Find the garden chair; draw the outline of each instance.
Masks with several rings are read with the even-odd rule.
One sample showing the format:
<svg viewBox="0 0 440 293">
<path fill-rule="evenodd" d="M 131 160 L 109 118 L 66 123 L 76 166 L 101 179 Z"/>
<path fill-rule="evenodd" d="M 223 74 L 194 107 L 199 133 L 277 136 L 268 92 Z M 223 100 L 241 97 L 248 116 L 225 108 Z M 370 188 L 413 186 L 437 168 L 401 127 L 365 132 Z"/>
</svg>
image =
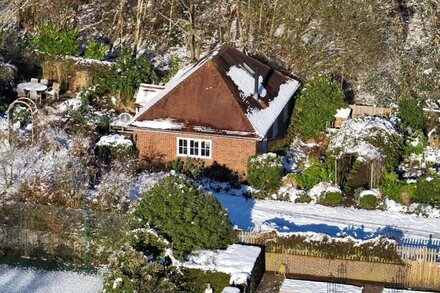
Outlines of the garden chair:
<svg viewBox="0 0 440 293">
<path fill-rule="evenodd" d="M 34 83 L 38 83 L 38 79 L 36 78 L 31 78 L 31 81 L 29 82 Z"/>
<path fill-rule="evenodd" d="M 54 97 L 55 99 L 59 99 L 59 95 L 60 85 L 61 84 L 57 83 L 54 82 L 51 88 L 50 88 L 45 92 L 47 96 L 48 95 Z"/>
<path fill-rule="evenodd" d="M 41 94 L 37 93 L 37 91 L 29 91 L 29 98 L 35 101 L 35 102 L 39 102 L 41 105 Z"/>
<path fill-rule="evenodd" d="M 48 80 L 46 79 L 40 79 L 40 83 L 46 85 L 47 87 L 48 83 Z"/>
<path fill-rule="evenodd" d="M 26 97 L 27 95 L 26 91 L 24 89 L 18 88 L 17 89 L 17 96 L 20 97 Z"/>
</svg>

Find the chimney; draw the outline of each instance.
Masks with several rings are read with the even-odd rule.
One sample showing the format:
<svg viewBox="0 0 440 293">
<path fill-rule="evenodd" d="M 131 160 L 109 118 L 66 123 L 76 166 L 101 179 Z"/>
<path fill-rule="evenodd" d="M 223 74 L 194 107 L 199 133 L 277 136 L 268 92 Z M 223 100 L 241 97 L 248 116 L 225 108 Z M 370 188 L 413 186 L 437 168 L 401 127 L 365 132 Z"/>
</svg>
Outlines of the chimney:
<svg viewBox="0 0 440 293">
<path fill-rule="evenodd" d="M 254 82 L 255 80 L 254 89 L 254 97 L 257 101 L 259 98 L 259 69 L 258 64 L 255 71 Z"/>
</svg>

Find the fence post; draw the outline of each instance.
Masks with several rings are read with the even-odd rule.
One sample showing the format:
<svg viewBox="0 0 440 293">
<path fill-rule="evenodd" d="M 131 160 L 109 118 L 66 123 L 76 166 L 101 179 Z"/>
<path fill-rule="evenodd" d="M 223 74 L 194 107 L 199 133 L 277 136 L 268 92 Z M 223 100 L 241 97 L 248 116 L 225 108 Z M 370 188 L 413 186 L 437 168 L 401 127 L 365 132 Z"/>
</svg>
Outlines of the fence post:
<svg viewBox="0 0 440 293">
<path fill-rule="evenodd" d="M 83 226 L 84 226 L 83 230 L 84 244 L 84 249 L 83 262 L 86 266 L 88 263 L 88 245 L 89 247 L 88 238 L 88 214 L 86 209 L 84 209 L 83 212 L 84 221 Z"/>
<path fill-rule="evenodd" d="M 23 244 L 24 238 L 24 203 L 20 202 L 19 205 L 19 244 L 20 256 L 23 256 L 24 252 L 24 242 Z"/>
</svg>

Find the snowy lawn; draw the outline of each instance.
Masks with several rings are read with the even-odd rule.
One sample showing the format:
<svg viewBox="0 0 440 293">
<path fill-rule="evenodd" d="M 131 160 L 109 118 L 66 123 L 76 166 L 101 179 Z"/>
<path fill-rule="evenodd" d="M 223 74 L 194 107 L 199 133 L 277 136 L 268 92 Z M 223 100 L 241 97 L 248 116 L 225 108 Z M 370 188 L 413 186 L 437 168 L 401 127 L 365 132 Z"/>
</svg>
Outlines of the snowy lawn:
<svg viewBox="0 0 440 293">
<path fill-rule="evenodd" d="M 39 292 L 44 293 L 56 293 L 60 292 L 67 293 L 95 293 L 100 291 L 103 280 L 101 275 L 90 275 L 76 272 L 60 271 L 51 271 L 37 270 L 30 268 L 18 267 L 14 267 L 7 265 L 0 265 L 0 292 L 17 293 Z"/>
<path fill-rule="evenodd" d="M 320 205 L 295 203 L 271 200 L 259 200 L 246 198 L 232 190 L 228 192 L 211 192 L 228 211 L 230 219 L 237 228 L 246 231 L 270 231 L 275 230 L 281 233 L 294 233 L 307 232 L 324 233 L 332 237 L 350 236 L 360 240 L 367 240 L 382 235 L 399 240 L 403 238 L 420 238 L 427 239 L 431 234 L 434 239 L 440 239 L 440 218 L 426 218 L 411 214 L 404 214 L 398 211 L 363 210 L 343 207 L 328 207 Z M 230 193 L 235 192 L 236 196 Z"/>
<path fill-rule="evenodd" d="M 362 293 L 363 289 L 362 287 L 348 285 L 342 284 L 331 283 L 310 281 L 299 280 L 289 279 L 285 279 L 282 284 L 280 289 L 280 293 L 306 293 L 329 292 L 334 292 L 357 293 Z"/>
</svg>

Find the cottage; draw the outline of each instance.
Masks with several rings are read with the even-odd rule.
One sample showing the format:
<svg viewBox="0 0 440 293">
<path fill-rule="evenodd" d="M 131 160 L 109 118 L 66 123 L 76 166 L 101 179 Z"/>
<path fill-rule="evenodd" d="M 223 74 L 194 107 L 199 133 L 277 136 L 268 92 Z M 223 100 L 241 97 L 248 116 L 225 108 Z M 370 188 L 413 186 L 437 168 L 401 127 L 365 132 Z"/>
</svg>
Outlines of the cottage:
<svg viewBox="0 0 440 293">
<path fill-rule="evenodd" d="M 154 95 L 145 95 L 143 101 L 144 105 L 129 124 L 133 132 L 135 142 L 141 156 L 159 155 L 167 161 L 188 157 L 204 159 L 206 166 L 215 161 L 241 173 L 245 173 L 248 158 L 256 154 L 267 152 L 280 139 L 284 136 L 289 122 L 292 108 L 292 98 L 299 85 L 298 81 L 286 76 L 235 48 L 224 44 L 194 64 L 179 71 L 162 90 L 156 91 Z"/>
</svg>

